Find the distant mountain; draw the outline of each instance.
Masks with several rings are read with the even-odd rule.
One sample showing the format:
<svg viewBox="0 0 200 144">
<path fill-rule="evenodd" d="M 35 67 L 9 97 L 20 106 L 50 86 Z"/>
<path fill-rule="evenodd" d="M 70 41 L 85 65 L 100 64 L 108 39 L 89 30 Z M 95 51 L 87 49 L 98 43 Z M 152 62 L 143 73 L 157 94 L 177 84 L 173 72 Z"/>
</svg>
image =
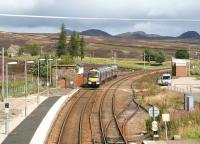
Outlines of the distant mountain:
<svg viewBox="0 0 200 144">
<path fill-rule="evenodd" d="M 170 39 L 174 37 L 162 36 L 155 34 L 148 34 L 142 31 L 138 31 L 136 32 L 131 32 L 123 33 L 115 36 L 118 37 L 124 38 L 135 39 Z"/>
<path fill-rule="evenodd" d="M 95 29 L 88 29 L 90 30 L 82 31 L 80 34 L 88 36 L 106 36 L 104 37 L 113 36 L 111 35 L 110 34 L 105 32 L 101 30 Z"/>
<path fill-rule="evenodd" d="M 70 35 L 74 32 L 72 30 L 68 29 L 66 31 L 67 35 Z"/>
<path fill-rule="evenodd" d="M 169 36 L 163 36 L 156 34 L 148 34 L 143 31 L 138 31 L 134 32 L 128 32 L 116 35 L 114 37 L 124 38 L 131 39 L 140 39 L 149 40 L 153 39 L 158 40 L 174 40 L 179 39 L 180 41 L 185 40 L 189 40 L 198 41 L 199 43 L 200 38 L 200 34 L 198 32 L 194 31 L 189 31 L 184 33 L 179 36 L 175 37 Z M 78 32 L 79 34 L 87 36 L 99 36 L 108 37 L 112 36 L 112 35 L 104 31 L 96 29 L 90 29 L 80 32 Z M 67 34 L 70 35 L 71 35 L 73 31 L 68 29 L 67 30 Z"/>
<path fill-rule="evenodd" d="M 186 32 L 177 37 L 177 38 L 182 39 L 200 39 L 200 36 L 198 32 L 194 31 L 189 31 L 187 32 Z"/>
</svg>

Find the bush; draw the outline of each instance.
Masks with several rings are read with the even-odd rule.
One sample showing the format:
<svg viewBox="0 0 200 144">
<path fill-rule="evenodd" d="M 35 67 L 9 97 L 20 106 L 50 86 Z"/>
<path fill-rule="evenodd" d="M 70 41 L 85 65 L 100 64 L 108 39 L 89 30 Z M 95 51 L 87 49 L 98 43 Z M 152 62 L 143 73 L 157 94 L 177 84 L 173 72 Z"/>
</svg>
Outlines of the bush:
<svg viewBox="0 0 200 144">
<path fill-rule="evenodd" d="M 165 56 L 163 52 L 162 51 L 158 51 L 155 57 L 155 58 L 156 63 L 162 64 L 165 60 Z"/>
<path fill-rule="evenodd" d="M 194 75 L 200 75 L 200 69 L 196 68 L 195 68 L 191 70 L 191 74 Z"/>
<path fill-rule="evenodd" d="M 165 60 L 165 56 L 163 51 L 158 51 L 147 49 L 146 48 L 144 52 L 145 54 L 145 60 L 149 62 L 151 61 L 155 61 L 157 63 L 162 64 Z"/>
<path fill-rule="evenodd" d="M 71 56 L 61 56 L 61 60 L 62 59 L 59 63 L 60 64 L 75 64 L 75 59 Z"/>
<path fill-rule="evenodd" d="M 187 50 L 176 50 L 175 57 L 179 59 L 189 59 L 189 54 Z"/>
<path fill-rule="evenodd" d="M 22 47 L 21 46 L 18 50 L 18 56 L 22 56 L 24 53 L 24 48 Z"/>
<path fill-rule="evenodd" d="M 146 120 L 146 129 L 148 133 L 152 132 L 152 125 L 153 119 L 154 118 L 150 117 Z"/>
<path fill-rule="evenodd" d="M 39 45 L 35 44 L 28 46 L 30 49 L 31 56 L 34 56 L 39 55 L 40 47 Z"/>
</svg>

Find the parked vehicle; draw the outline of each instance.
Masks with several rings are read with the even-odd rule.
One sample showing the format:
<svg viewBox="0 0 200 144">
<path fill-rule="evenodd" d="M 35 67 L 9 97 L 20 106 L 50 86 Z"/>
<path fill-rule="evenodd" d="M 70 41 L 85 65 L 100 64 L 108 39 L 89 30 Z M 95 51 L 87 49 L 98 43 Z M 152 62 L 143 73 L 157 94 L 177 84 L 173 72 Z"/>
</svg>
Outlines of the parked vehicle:
<svg viewBox="0 0 200 144">
<path fill-rule="evenodd" d="M 161 78 L 158 80 L 158 84 L 164 86 L 172 85 L 171 84 L 171 74 L 167 73 L 163 73 L 165 74 L 162 74 Z"/>
</svg>

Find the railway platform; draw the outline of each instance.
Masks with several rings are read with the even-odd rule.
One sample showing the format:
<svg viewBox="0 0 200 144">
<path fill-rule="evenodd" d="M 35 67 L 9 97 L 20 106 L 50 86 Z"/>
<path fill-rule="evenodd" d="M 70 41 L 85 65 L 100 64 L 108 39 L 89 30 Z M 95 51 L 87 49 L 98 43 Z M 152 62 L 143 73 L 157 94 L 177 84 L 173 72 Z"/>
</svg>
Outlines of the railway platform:
<svg viewBox="0 0 200 144">
<path fill-rule="evenodd" d="M 3 144 L 29 144 L 27 143 L 34 144 L 41 144 L 45 142 L 46 136 L 47 136 L 52 123 L 53 122 L 55 117 L 61 108 L 64 103 L 74 94 L 78 91 L 78 89 L 74 89 L 68 94 L 64 96 L 53 96 L 48 98 L 42 103 L 28 116 L 13 130 L 11 131 L 2 143 Z"/>
<path fill-rule="evenodd" d="M 200 143 L 196 141 L 192 141 L 186 140 L 188 141 L 184 140 L 171 140 L 167 141 L 144 141 L 143 144 L 198 144 Z"/>
</svg>

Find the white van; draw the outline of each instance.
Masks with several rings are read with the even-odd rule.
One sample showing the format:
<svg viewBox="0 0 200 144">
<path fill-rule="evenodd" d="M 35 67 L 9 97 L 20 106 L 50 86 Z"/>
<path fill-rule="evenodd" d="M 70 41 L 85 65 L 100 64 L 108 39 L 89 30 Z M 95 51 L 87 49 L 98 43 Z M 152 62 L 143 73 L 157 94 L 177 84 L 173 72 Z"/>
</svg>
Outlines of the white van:
<svg viewBox="0 0 200 144">
<path fill-rule="evenodd" d="M 163 73 L 165 74 L 162 74 L 161 78 L 158 80 L 158 84 L 165 86 L 171 85 L 171 74 L 167 73 Z"/>
</svg>

